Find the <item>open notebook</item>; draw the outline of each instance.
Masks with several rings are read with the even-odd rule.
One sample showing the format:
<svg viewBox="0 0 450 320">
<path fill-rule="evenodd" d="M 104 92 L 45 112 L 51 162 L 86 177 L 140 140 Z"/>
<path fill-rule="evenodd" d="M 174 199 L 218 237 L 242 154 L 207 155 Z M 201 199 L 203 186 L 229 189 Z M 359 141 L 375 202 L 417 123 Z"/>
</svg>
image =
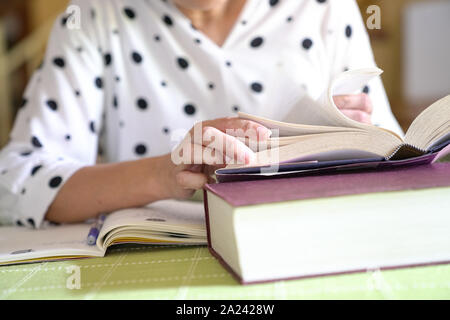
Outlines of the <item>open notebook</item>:
<svg viewBox="0 0 450 320">
<path fill-rule="evenodd" d="M 294 116 L 296 123 L 286 123 L 243 113 L 239 114 L 240 118 L 251 120 L 262 124 L 276 133 L 265 145 L 250 143 L 250 147 L 256 152 L 256 161 L 246 166 L 233 164 L 216 171 L 219 182 L 238 180 L 243 177 L 260 176 L 272 176 L 312 170 L 336 168 L 343 169 L 348 166 L 353 169 L 357 166 L 364 167 L 388 166 L 431 162 L 445 153 L 439 153 L 450 145 L 450 95 L 436 102 L 421 113 L 411 125 L 404 138 L 395 133 L 376 126 L 359 123 L 344 116 L 337 108 L 333 100 L 333 96 L 354 93 L 373 78 L 381 74 L 382 70 L 372 68 L 347 71 L 338 76 L 319 100 L 315 101 L 306 96 L 299 100 L 293 109 Z"/>
<path fill-rule="evenodd" d="M 172 200 L 168 200 L 155 203 L 147 207 L 132 209 L 121 210 L 108 215 L 99 234 L 96 245 L 91 246 L 87 245 L 87 237 L 92 224 L 88 223 L 62 225 L 58 226 L 48 226 L 40 230 L 34 230 L 21 227 L 0 227 L 0 265 L 4 265 L 24 263 L 93 257 L 103 257 L 109 246 L 128 243 L 149 244 L 172 244 L 189 245 L 206 244 L 206 233 L 203 206 L 201 202 L 184 202 Z"/>
</svg>

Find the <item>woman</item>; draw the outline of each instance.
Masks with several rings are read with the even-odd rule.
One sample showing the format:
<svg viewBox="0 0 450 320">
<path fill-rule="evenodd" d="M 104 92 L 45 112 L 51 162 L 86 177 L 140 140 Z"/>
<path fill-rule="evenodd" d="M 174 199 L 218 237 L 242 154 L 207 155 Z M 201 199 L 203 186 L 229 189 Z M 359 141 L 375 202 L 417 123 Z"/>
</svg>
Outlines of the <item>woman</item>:
<svg viewBox="0 0 450 320">
<path fill-rule="evenodd" d="M 189 130 L 196 123 L 202 121 L 203 131 L 220 135 L 236 147 L 235 157 L 251 158 L 252 151 L 237 139 L 225 133 L 226 129 L 252 128 L 261 133 L 260 139 L 266 139 L 270 134 L 269 130 L 253 122 L 230 118 L 240 111 L 281 120 L 291 110 L 284 97 L 306 93 L 317 99 L 332 78 L 346 69 L 375 66 L 367 36 L 356 3 L 352 0 L 306 0 L 298 1 L 276 0 L 108 0 L 73 0 L 74 14 L 80 13 L 81 26 L 76 28 L 76 16 L 64 15 L 55 24 L 43 64 L 30 81 L 8 145 L 0 154 L 0 217 L 2 222 L 38 228 L 44 220 L 56 222 L 75 222 L 118 209 L 141 206 L 162 199 L 187 198 L 209 180 L 203 166 L 176 165 L 170 160 L 171 134 L 181 129 Z M 390 110 L 381 81 L 377 79 L 362 89 L 362 94 L 335 97 L 336 105 L 349 117 L 362 122 L 371 122 L 401 133 L 399 127 Z M 96 164 L 99 148 L 107 164 Z"/>
</svg>

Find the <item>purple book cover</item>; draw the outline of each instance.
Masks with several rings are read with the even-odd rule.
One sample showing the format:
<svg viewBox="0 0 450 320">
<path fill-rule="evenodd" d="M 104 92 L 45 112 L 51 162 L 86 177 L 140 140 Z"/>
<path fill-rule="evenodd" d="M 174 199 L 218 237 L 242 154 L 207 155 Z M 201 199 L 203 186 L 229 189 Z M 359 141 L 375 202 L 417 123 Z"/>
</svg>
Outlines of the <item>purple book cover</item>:
<svg viewBox="0 0 450 320">
<path fill-rule="evenodd" d="M 283 178 L 255 181 L 246 181 L 206 185 L 206 190 L 213 193 L 222 198 L 233 206 L 242 206 L 287 201 L 341 196 L 379 192 L 388 192 L 450 186 L 450 163 L 438 163 L 425 165 L 389 168 L 366 171 L 330 173 L 324 173 L 305 177 Z"/>
</svg>

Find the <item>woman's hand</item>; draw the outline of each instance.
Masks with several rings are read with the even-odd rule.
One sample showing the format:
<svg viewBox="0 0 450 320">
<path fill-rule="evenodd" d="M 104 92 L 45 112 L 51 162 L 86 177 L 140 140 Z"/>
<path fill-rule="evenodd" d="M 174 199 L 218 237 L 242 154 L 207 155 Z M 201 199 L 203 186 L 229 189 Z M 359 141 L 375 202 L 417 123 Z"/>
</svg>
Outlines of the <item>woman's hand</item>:
<svg viewBox="0 0 450 320">
<path fill-rule="evenodd" d="M 254 160 L 255 154 L 244 141 L 244 138 L 252 137 L 252 141 L 262 142 L 267 140 L 271 136 L 271 131 L 265 127 L 255 122 L 236 118 L 223 118 L 214 120 L 201 122 L 192 128 L 177 148 L 170 154 L 164 157 L 165 166 L 162 170 L 163 175 L 162 180 L 167 198 L 185 199 L 191 197 L 196 190 L 203 188 L 204 185 L 213 181 L 211 177 L 215 170 L 228 164 L 249 164 Z"/>
<path fill-rule="evenodd" d="M 336 105 L 344 115 L 353 120 L 363 123 L 370 124 L 372 123 L 371 118 L 373 110 L 372 102 L 367 94 L 361 93 L 363 94 L 333 96 Z"/>
</svg>

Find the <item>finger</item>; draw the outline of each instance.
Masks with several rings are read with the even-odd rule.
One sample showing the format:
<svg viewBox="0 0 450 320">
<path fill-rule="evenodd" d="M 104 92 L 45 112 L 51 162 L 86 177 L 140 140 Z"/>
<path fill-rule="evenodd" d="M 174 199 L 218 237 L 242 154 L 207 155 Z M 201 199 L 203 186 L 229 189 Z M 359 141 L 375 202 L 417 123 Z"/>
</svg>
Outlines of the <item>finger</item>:
<svg viewBox="0 0 450 320">
<path fill-rule="evenodd" d="M 237 118 L 223 118 L 219 119 L 213 120 L 203 122 L 203 126 L 213 127 L 229 135 L 237 137 L 248 137 L 258 141 L 265 141 L 271 137 L 272 133 L 269 129 L 262 125 L 254 121 Z"/>
<path fill-rule="evenodd" d="M 223 157 L 227 164 L 232 160 L 240 164 L 247 164 L 255 160 L 255 154 L 246 144 L 235 137 L 226 134 L 214 127 L 204 127 L 203 129 L 202 142 L 201 140 L 202 146 L 209 148 L 211 150 L 205 150 L 211 152 L 212 149 L 216 153 L 220 153 Z M 221 164 L 220 162 L 215 164 Z"/>
<path fill-rule="evenodd" d="M 370 98 L 368 95 L 363 93 L 364 94 L 346 95 L 334 96 L 333 98 L 336 105 L 340 110 L 345 109 L 358 110 L 363 111 L 367 113 L 372 114 L 373 110 L 373 106 Z"/>
<path fill-rule="evenodd" d="M 184 189 L 191 190 L 195 190 L 202 189 L 204 186 L 208 181 L 208 179 L 206 175 L 202 173 L 194 173 L 190 171 L 182 171 L 176 174 L 176 180 L 179 186 Z"/>
<path fill-rule="evenodd" d="M 345 109 L 340 111 L 349 118 L 356 121 L 363 123 L 370 124 L 372 123 L 370 114 L 363 111 L 357 110 L 353 110 Z"/>
<path fill-rule="evenodd" d="M 209 148 L 202 145 L 191 143 L 185 143 L 172 152 L 172 161 L 178 166 L 180 166 L 179 170 L 188 170 L 195 173 L 201 172 L 203 168 L 203 165 L 207 165 L 219 167 L 223 166 L 229 163 L 233 163 L 231 159 L 228 158 L 218 150 Z"/>
</svg>

